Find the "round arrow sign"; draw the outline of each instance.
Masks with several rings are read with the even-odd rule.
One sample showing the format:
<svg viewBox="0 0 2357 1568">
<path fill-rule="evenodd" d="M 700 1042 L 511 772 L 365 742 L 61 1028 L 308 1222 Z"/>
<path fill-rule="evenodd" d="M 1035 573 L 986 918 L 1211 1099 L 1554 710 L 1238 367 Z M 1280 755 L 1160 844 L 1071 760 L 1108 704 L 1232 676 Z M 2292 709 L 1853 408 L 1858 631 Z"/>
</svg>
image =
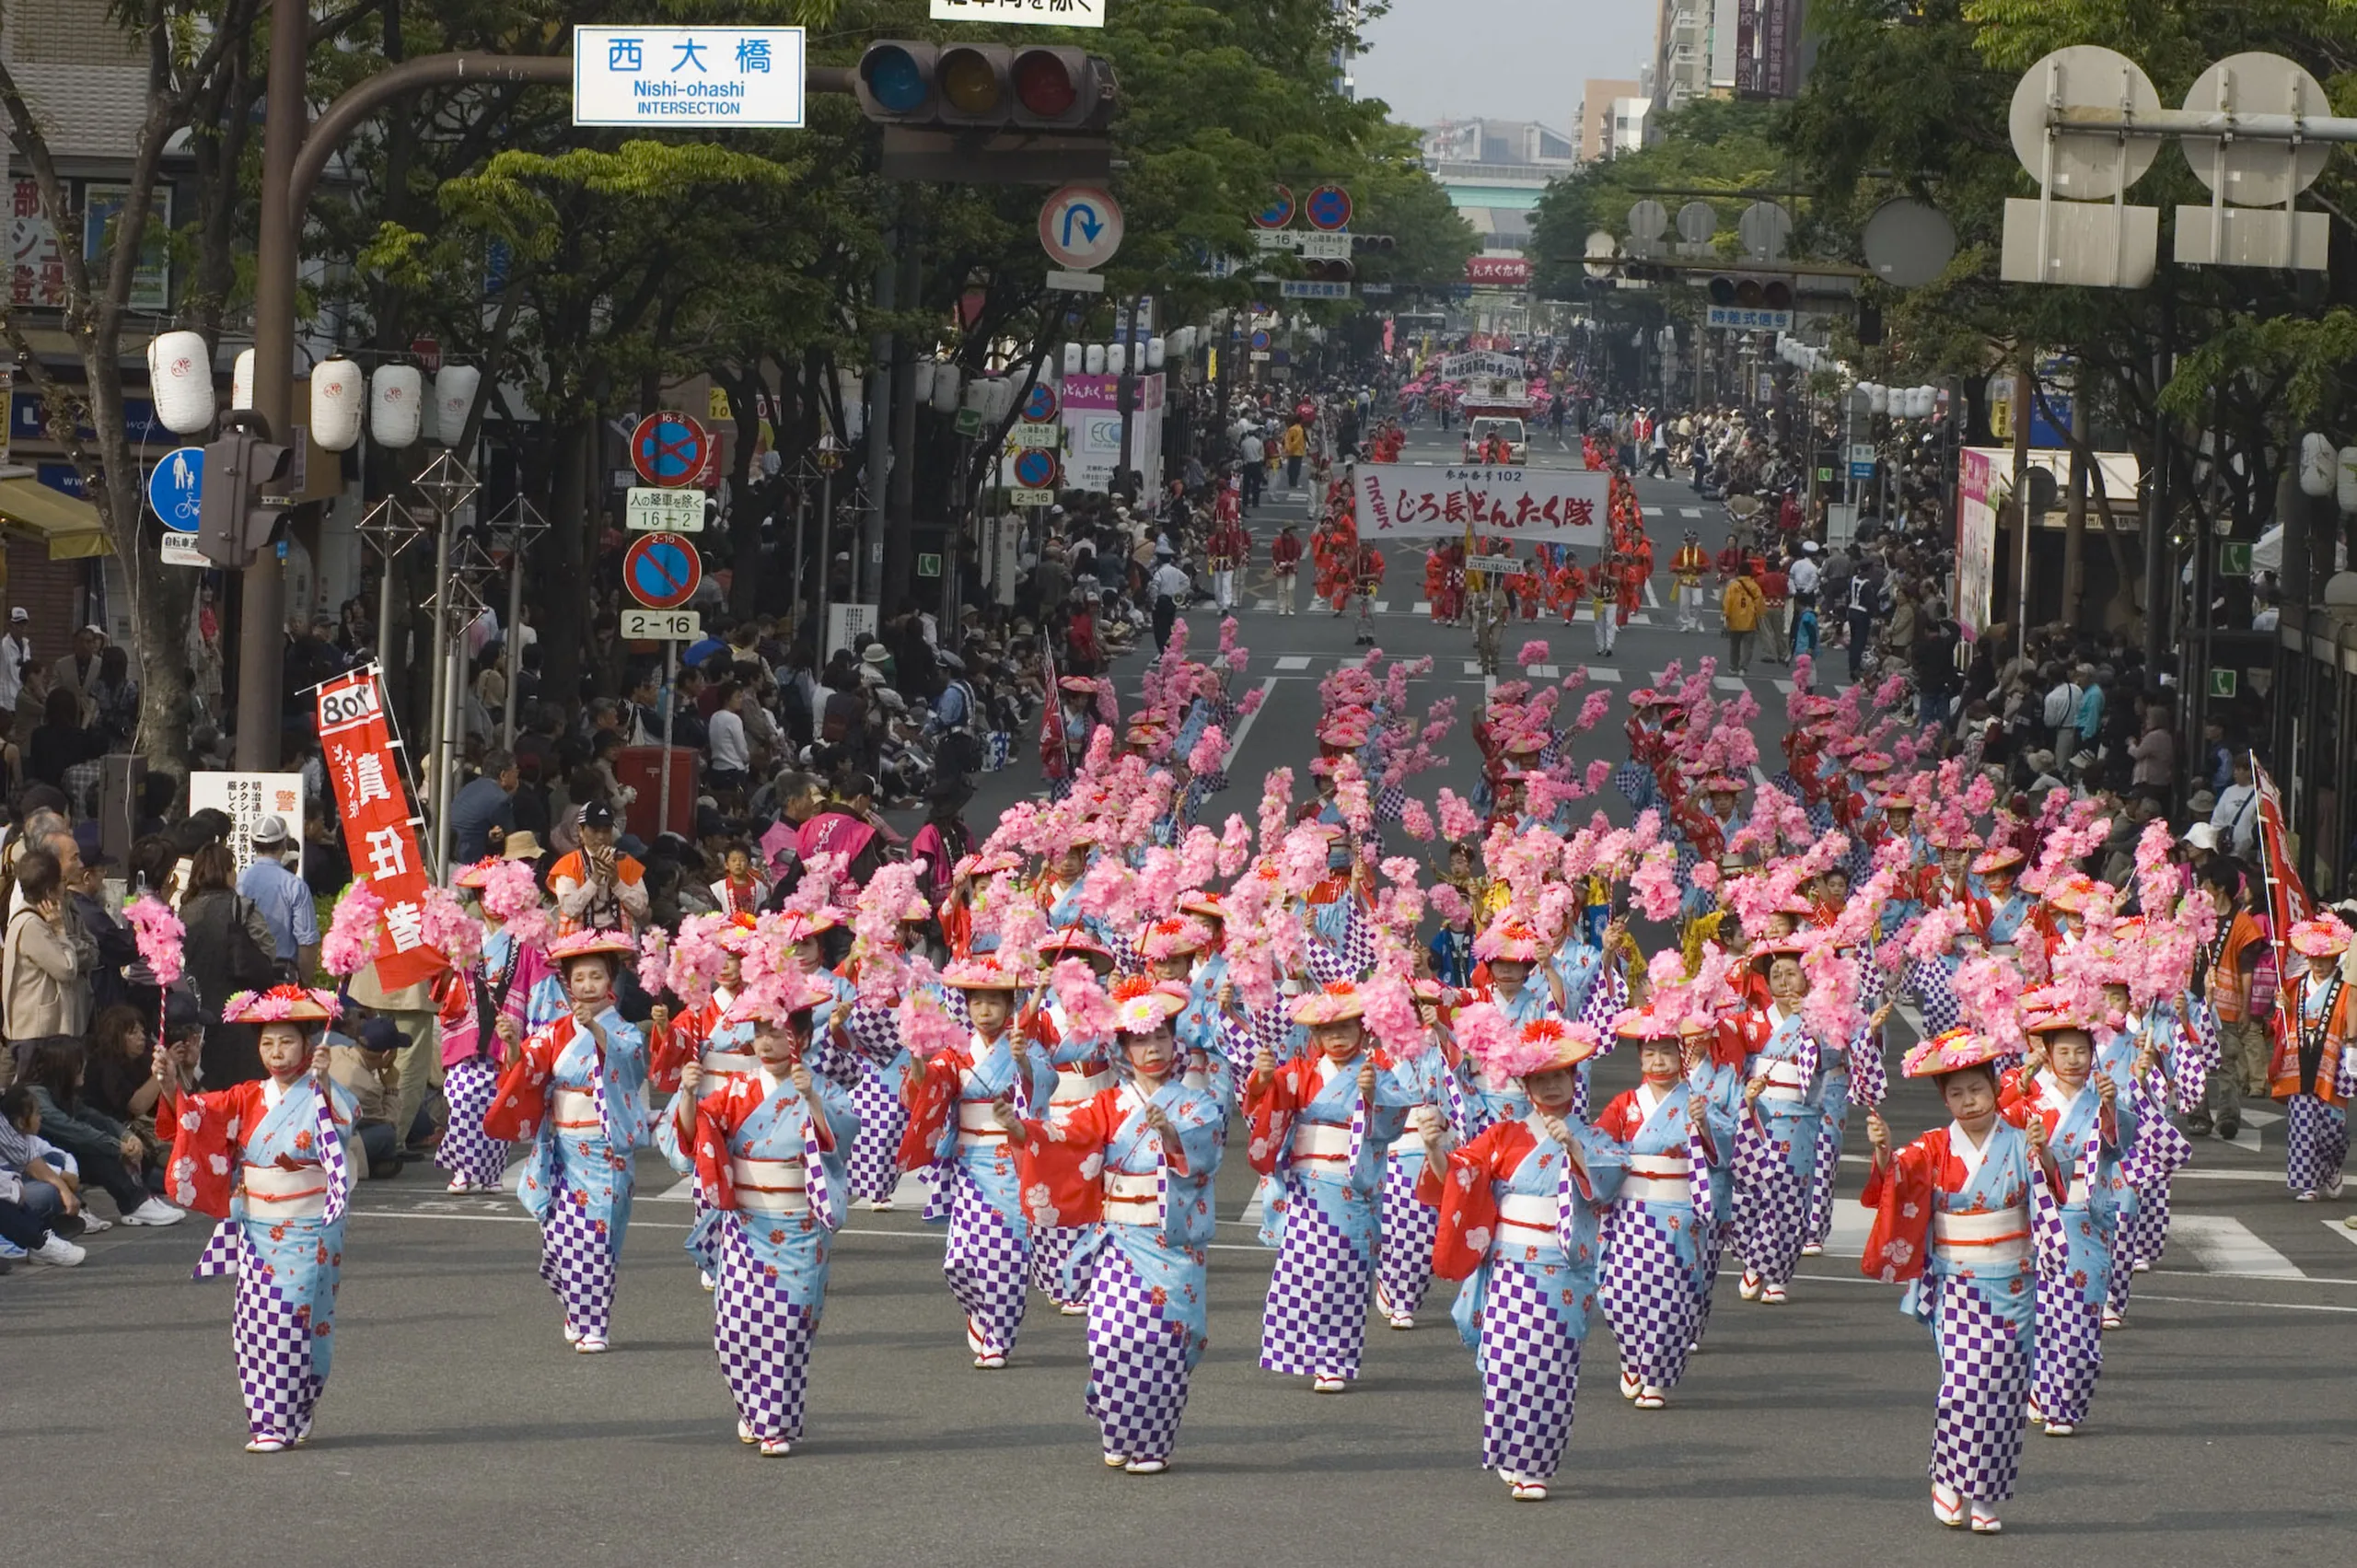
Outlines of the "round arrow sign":
<svg viewBox="0 0 2357 1568">
<path fill-rule="evenodd" d="M 1024 405 L 1020 417 L 1025 423 L 1040 424 L 1052 422 L 1060 412 L 1060 400 L 1054 388 L 1046 382 L 1035 383 Z"/>
<path fill-rule="evenodd" d="M 682 536 L 669 533 L 650 533 L 634 540 L 626 551 L 623 565 L 625 585 L 640 605 L 652 610 L 677 610 L 693 597 L 702 579 L 702 563 L 693 543 Z"/>
<path fill-rule="evenodd" d="M 1039 234 L 1045 251 L 1061 267 L 1088 271 L 1103 264 L 1116 253 L 1123 237 L 1123 215 L 1119 205 L 1103 187 L 1074 183 L 1059 190 L 1043 204 L 1039 220 Z"/>
<path fill-rule="evenodd" d="M 1018 453 L 1014 459 L 1013 471 L 1016 483 L 1025 489 L 1053 489 L 1060 476 L 1060 464 L 1054 452 L 1039 448 L 1028 448 Z"/>
<path fill-rule="evenodd" d="M 1259 226 L 1265 228 L 1281 228 L 1290 222 L 1295 211 L 1295 197 L 1291 190 L 1283 184 L 1274 188 L 1271 199 L 1268 205 L 1253 216 L 1253 222 Z"/>
<path fill-rule="evenodd" d="M 1305 215 L 1313 228 L 1329 232 L 1348 228 L 1354 206 L 1349 193 L 1339 185 L 1326 184 L 1313 190 L 1304 203 Z"/>
<path fill-rule="evenodd" d="M 634 428 L 631 444 L 632 462 L 638 475 L 652 486 L 682 487 L 695 482 L 713 452 L 712 441 L 700 424 L 687 414 L 668 411 L 644 416 Z"/>
</svg>

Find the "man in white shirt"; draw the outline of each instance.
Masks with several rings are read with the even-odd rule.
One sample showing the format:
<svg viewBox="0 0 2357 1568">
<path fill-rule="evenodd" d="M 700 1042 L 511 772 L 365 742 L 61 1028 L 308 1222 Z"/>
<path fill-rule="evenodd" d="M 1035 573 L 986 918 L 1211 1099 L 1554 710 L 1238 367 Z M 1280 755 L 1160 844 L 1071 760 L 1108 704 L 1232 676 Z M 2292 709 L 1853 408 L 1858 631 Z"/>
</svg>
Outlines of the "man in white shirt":
<svg viewBox="0 0 2357 1568">
<path fill-rule="evenodd" d="M 2232 762 L 2232 784 L 2219 796 L 2209 820 L 2223 839 L 2230 854 L 2247 862 L 2255 855 L 2258 820 L 2258 804 L 2249 752 L 2235 753 Z"/>
<path fill-rule="evenodd" d="M 1172 561 L 1165 560 L 1152 574 L 1151 584 L 1154 598 L 1154 632 L 1157 651 L 1166 647 L 1174 626 L 1178 612 L 1178 601 L 1191 588 L 1191 583 L 1186 573 Z"/>
<path fill-rule="evenodd" d="M 738 710 L 746 699 L 745 690 L 733 681 L 723 681 L 717 702 L 707 726 L 707 783 L 716 791 L 741 790 L 746 784 L 749 765 L 749 749 L 745 725 Z"/>
<path fill-rule="evenodd" d="M 22 690 L 24 665 L 32 657 L 28 631 L 30 614 L 22 607 L 13 607 L 10 611 L 8 634 L 0 640 L 0 711 L 14 711 Z"/>
<path fill-rule="evenodd" d="M 1788 573 L 1788 584 L 1792 599 L 1792 636 L 1785 656 L 1790 658 L 1797 648 L 1804 612 L 1817 612 L 1822 571 L 1816 555 L 1817 547 L 1814 540 L 1802 542 L 1800 554 L 1793 561 Z"/>
</svg>

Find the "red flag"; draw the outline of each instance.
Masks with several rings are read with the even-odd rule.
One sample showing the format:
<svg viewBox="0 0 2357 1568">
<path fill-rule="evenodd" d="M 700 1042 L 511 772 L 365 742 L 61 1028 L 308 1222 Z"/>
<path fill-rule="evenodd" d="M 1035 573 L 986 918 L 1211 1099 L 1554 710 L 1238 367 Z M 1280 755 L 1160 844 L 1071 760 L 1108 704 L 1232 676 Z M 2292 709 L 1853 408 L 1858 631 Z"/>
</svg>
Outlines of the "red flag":
<svg viewBox="0 0 2357 1568">
<path fill-rule="evenodd" d="M 1068 772 L 1065 726 L 1062 715 L 1062 696 L 1051 641 L 1042 639 L 1042 665 L 1046 701 L 1039 738 L 1043 776 L 1051 780 L 1062 780 Z"/>
<path fill-rule="evenodd" d="M 429 887 L 404 785 L 397 764 L 376 671 L 365 668 L 334 679 L 318 689 L 318 731 L 355 878 L 366 882 L 386 906 L 379 923 L 376 958 L 379 982 L 389 993 L 423 981 L 447 967 L 447 958 L 423 937 L 424 900 Z"/>
<path fill-rule="evenodd" d="M 2312 915 L 2315 908 L 2293 859 L 2280 792 L 2266 769 L 2252 759 L 2252 770 L 2258 800 L 2260 857 L 2272 938 L 2279 943 L 2285 941 L 2293 924 Z"/>
</svg>

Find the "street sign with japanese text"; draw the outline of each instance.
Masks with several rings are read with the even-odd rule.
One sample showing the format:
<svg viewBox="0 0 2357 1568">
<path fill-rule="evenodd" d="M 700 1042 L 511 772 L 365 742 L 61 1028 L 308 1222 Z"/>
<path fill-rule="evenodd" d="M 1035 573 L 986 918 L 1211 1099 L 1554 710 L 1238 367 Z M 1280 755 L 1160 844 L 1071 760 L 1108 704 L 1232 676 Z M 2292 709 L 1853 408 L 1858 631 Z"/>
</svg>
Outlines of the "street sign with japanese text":
<svg viewBox="0 0 2357 1568">
<path fill-rule="evenodd" d="M 691 533 L 703 531 L 707 501 L 701 490 L 633 487 L 626 492 L 626 529 L 634 532 Z"/>
<path fill-rule="evenodd" d="M 656 27 L 576 27 L 574 35 L 574 124 L 649 128 L 799 128 L 804 125 L 805 30 L 800 28 Z"/>
<path fill-rule="evenodd" d="M 1062 424 L 1018 424 L 1009 429 L 1006 446 L 1010 451 L 1032 448 L 1056 449 L 1062 445 Z"/>
<path fill-rule="evenodd" d="M 1789 331 L 1793 329 L 1794 311 L 1712 305 L 1707 307 L 1706 326 L 1714 329 Z"/>
<path fill-rule="evenodd" d="M 1107 0 L 931 0 L 930 17 L 936 20 L 1007 25 L 1034 25 L 1085 29 L 1104 29 Z"/>
<path fill-rule="evenodd" d="M 681 610 L 662 610 L 644 609 L 623 609 L 620 616 L 620 634 L 622 641 L 695 642 L 702 638 L 700 611 Z"/>
<path fill-rule="evenodd" d="M 1362 463 L 1355 470 L 1358 526 L 1362 540 L 1382 536 L 1408 539 L 1458 538 L 1469 532 L 1601 548 L 1606 539 L 1604 525 L 1608 504 L 1608 475 L 1600 471 L 1527 469 L 1509 466 L 1456 465 L 1423 467 Z"/>
</svg>

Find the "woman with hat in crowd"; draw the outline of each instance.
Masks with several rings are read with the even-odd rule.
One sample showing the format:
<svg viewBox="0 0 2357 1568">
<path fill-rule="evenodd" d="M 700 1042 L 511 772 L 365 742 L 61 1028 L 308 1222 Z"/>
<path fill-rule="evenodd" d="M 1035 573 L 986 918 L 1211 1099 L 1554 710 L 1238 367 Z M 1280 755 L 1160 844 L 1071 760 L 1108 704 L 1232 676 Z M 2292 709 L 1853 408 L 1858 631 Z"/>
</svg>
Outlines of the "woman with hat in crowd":
<svg viewBox="0 0 2357 1568">
<path fill-rule="evenodd" d="M 1763 942 L 1749 950 L 1748 963 L 1766 981 L 1767 1000 L 1755 1000 L 1737 1021 L 1747 1053 L 1743 1070 L 1747 1109 L 1734 1153 L 1736 1178 L 1735 1244 L 1746 1263 L 1738 1292 L 1744 1300 L 1782 1306 L 1805 1239 L 1807 1196 L 1813 1179 L 1831 1072 L 1829 1053 L 1802 1014 L 1809 988 L 1801 940 L 1786 937 Z"/>
<path fill-rule="evenodd" d="M 993 1105 L 994 1119 L 1028 1154 L 1051 1147 L 1076 1157 L 1053 1164 L 1053 1179 L 1025 1187 L 1034 1225 L 1077 1225 L 1081 1236 L 1066 1260 L 1062 1295 L 1086 1297 L 1089 1376 L 1084 1406 L 1099 1425 L 1104 1463 L 1132 1474 L 1158 1474 L 1168 1467 L 1192 1372 L 1208 1342 L 1207 1247 L 1216 1231 L 1211 1182 L 1222 1156 L 1225 1114 L 1216 1098 L 1186 1084 L 1172 1022 L 1188 1003 L 1183 984 L 1133 975 L 1116 981 L 1107 1002 L 1122 1074 L 1084 1102 L 1049 1117 L 1022 1117 L 1007 1099 Z"/>
<path fill-rule="evenodd" d="M 1621 1354 L 1620 1394 L 1641 1410 L 1664 1409 L 1699 1338 L 1702 1307 L 1713 1283 L 1715 1250 L 1706 1253 L 1702 1239 L 1718 1223 L 1712 1176 L 1734 1149 L 1738 1100 L 1734 1074 L 1715 1072 L 1698 1020 L 1691 1033 L 1650 1005 L 1622 1012 L 1614 1022 L 1617 1035 L 1636 1047 L 1641 1083 L 1607 1103 L 1594 1129 L 1626 1150 L 1627 1175 L 1604 1221 L 1600 1301 Z"/>
<path fill-rule="evenodd" d="M 1475 1353 L 1483 1386 L 1481 1467 L 1498 1473 L 1517 1501 L 1543 1501 L 1559 1467 L 1573 1426 L 1580 1356 L 1596 1295 L 1600 1212 L 1620 1191 L 1628 1161 L 1619 1144 L 1581 1121 L 1573 1109 L 1580 1068 L 1595 1053 L 1599 1040 L 1593 1028 L 1545 1018 L 1511 1029 L 1478 1030 L 1463 1043 L 1495 1077 L 1517 1080 L 1532 1109 L 1524 1116 L 1496 1122 L 1465 1144 L 1450 1150 L 1437 1115 L 1419 1118 L 1429 1157 L 1419 1194 L 1439 1211 L 1434 1256 L 1437 1274 L 1465 1282 L 1453 1312 L 1463 1341 Z"/>
<path fill-rule="evenodd" d="M 932 1189 L 923 1219 L 948 1226 L 943 1272 L 965 1317 L 966 1342 L 977 1369 L 1001 1370 L 1019 1331 L 1027 1307 L 1033 1231 L 1022 1207 L 1016 1161 L 992 1107 L 1004 1099 L 1022 1116 L 1047 1105 L 1055 1081 L 1042 1053 L 1015 1028 L 1018 998 L 1039 977 L 993 952 L 954 962 L 942 973 L 941 984 L 962 993 L 968 1028 L 964 1043 L 910 1059 L 906 1090 L 910 1115 L 900 1155 L 903 1170 L 930 1167 Z"/>
<path fill-rule="evenodd" d="M 541 1276 L 563 1307 L 563 1338 L 583 1354 L 607 1351 L 619 1260 L 635 1189 L 633 1153 L 645 1138 L 647 1056 L 644 1037 L 615 1008 L 613 981 L 635 944 L 619 931 L 580 930 L 552 940 L 548 958 L 562 976 L 568 1010 L 527 1037 L 513 1018 L 497 1022 L 508 1060 L 484 1125 L 489 1137 L 532 1144 L 518 1186 L 518 1198 L 541 1226 Z"/>
<path fill-rule="evenodd" d="M 2292 948 L 2306 960 L 2306 970 L 2290 988 L 2293 1005 L 2270 1073 L 2270 1096 L 2282 1104 L 2286 1118 L 2286 1180 L 2296 1201 L 2340 1196 L 2350 1143 L 2346 1107 L 2357 1089 L 2357 1062 L 2349 1051 L 2352 1009 L 2340 963 L 2351 942 L 2351 929 L 2329 912 L 2293 924 L 2288 935 Z"/>
<path fill-rule="evenodd" d="M 233 1273 L 238 1282 L 232 1319 L 232 1346 L 250 1425 L 249 1453 L 276 1453 L 308 1439 L 331 1368 L 336 1287 L 343 1260 L 346 1205 L 362 1156 L 351 1134 L 352 1097 L 314 1070 L 323 1028 L 338 1010 L 332 993 L 284 985 L 230 997 L 221 1009 L 226 1021 L 255 1027 L 264 1078 L 203 1094 L 191 1087 L 175 1055 L 159 1043 L 152 1065 L 160 1085 L 157 1122 L 174 1137 L 166 1174 L 168 1197 L 220 1220 L 195 1269 L 197 1279 Z"/>
<path fill-rule="evenodd" d="M 1260 1365 L 1266 1371 L 1312 1377 L 1315 1392 L 1340 1394 L 1358 1374 L 1378 1249 L 1378 1203 L 1386 1149 L 1401 1132 L 1413 1098 L 1369 1049 L 1362 1021 L 1366 1000 L 1354 981 L 1339 980 L 1292 999 L 1286 1016 L 1307 1031 L 1309 1052 L 1281 1063 L 1265 1038 L 1256 1052 L 1240 1106 L 1250 1125 L 1250 1164 L 1266 1179 L 1260 1244 L 1278 1250 L 1263 1313 Z"/>
<path fill-rule="evenodd" d="M 1966 903 L 1969 929 L 1987 949 L 2000 956 L 2016 957 L 2023 924 L 2033 922 L 2038 901 L 2016 886 L 2015 878 L 2027 855 L 2019 848 L 2009 843 L 1996 843 L 1980 853 L 1970 863 L 1970 874 L 1980 882 L 1981 892 Z"/>
<path fill-rule="evenodd" d="M 2003 1114 L 2017 1127 L 2039 1120 L 2045 1145 L 2063 1184 L 2050 1217 L 2041 1213 L 2041 1241 L 2037 1250 L 2038 1337 L 2028 1417 L 2050 1436 L 2070 1436 L 2084 1423 L 2102 1362 L 2102 1331 L 2119 1229 L 2134 1206 L 2135 1193 L 2123 1176 L 2123 1163 L 2141 1133 L 2131 1085 L 2148 1063 L 2100 1062 L 2096 1029 L 2077 1010 L 2072 993 L 2053 986 L 2030 992 L 2021 998 L 2026 1043 L 2021 1066 L 2003 1077 L 2000 1098 Z"/>
<path fill-rule="evenodd" d="M 1958 1028 L 1922 1040 L 1903 1059 L 1904 1076 L 1934 1078 L 1952 1121 L 1897 1149 L 1878 1110 L 1867 1117 L 1873 1165 L 1862 1201 L 1877 1212 L 1862 1265 L 1866 1277 L 1910 1283 L 1901 1310 L 1932 1329 L 1940 1365 L 1930 1473 L 1934 1516 L 1944 1525 L 1991 1535 L 2003 1530 L 1999 1509 L 2015 1489 L 2037 1337 L 2036 1271 L 2032 1256 L 2034 1188 L 2039 1181 L 2057 1186 L 2045 1146 L 2046 1122 L 2031 1116 L 2017 1129 L 2000 1116 L 1997 1063 L 2004 1048 L 1991 1036 Z"/>
<path fill-rule="evenodd" d="M 695 1060 L 682 1065 L 679 1091 L 658 1124 L 658 1144 L 675 1169 L 693 1177 L 702 1203 L 687 1244 L 714 1283 L 714 1342 L 737 1412 L 737 1437 L 765 1457 L 784 1457 L 801 1435 L 809 1351 L 823 1309 L 832 1237 L 843 1220 L 846 1186 L 842 1153 L 854 1119 L 847 1094 L 807 1065 L 814 1009 L 831 994 L 825 983 L 788 961 L 745 986 L 722 1016 L 726 1028 L 749 1034 L 746 1068 L 710 1072 Z"/>
</svg>

